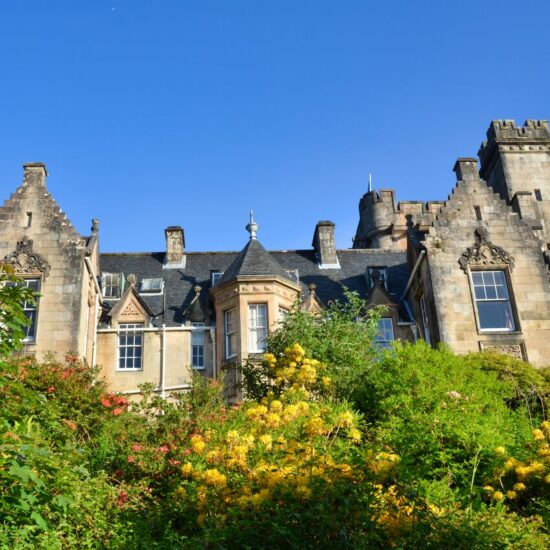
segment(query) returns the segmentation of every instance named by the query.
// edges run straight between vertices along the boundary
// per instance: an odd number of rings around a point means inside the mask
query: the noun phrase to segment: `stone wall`
[[[86,285],[84,260],[87,240],[80,236],[46,189],[45,182],[47,174],[46,167],[40,163],[24,165],[24,182],[0,209],[0,258],[11,263],[22,277],[41,279],[41,296],[39,300],[36,340],[25,345],[25,352],[37,354],[40,358],[50,351],[62,355],[70,351],[85,355],[84,340],[85,323],[82,308],[82,288]]]
[[[550,286],[542,255],[541,244],[529,226],[483,181],[477,178],[476,159],[461,159],[456,168],[457,173],[462,175],[450,198],[430,229],[425,241],[440,339],[460,354],[491,347],[518,355],[540,367],[550,363]],[[507,275],[518,328],[512,332],[487,332],[479,329],[470,275],[473,269],[503,270]],[[466,262],[469,253],[472,266]]]

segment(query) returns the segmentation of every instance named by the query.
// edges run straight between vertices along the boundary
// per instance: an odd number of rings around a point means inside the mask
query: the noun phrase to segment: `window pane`
[[[474,287],[476,300],[477,299],[485,299],[486,297],[485,291],[484,287],[480,286],[481,287]]]
[[[496,289],[494,286],[486,286],[485,289],[487,299],[492,300],[496,299],[497,298]]]
[[[515,325],[510,304],[508,301],[495,301],[493,302],[478,302],[478,310],[480,325],[480,329],[489,329],[498,330],[496,329],[511,331],[515,330]]]
[[[481,272],[472,272],[472,279],[474,283],[474,285],[481,285],[482,283],[482,276]]]

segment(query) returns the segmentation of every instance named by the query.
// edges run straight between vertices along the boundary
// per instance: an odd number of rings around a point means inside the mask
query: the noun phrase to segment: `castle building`
[[[404,201],[396,203],[394,189],[371,190],[360,199],[358,228],[351,249],[336,250],[332,221],[318,221],[310,249],[267,252],[258,239],[258,227],[251,213],[246,244],[240,252],[188,252],[183,228],[171,225],[165,229],[166,248],[160,253],[99,253],[99,220],[93,220],[90,236],[80,235],[46,189],[47,170],[43,163],[24,164],[24,182],[0,208],[0,256],[33,288],[41,292],[37,305],[24,304],[30,321],[24,351],[42,357],[49,352],[75,352],[90,363],[99,365],[112,390],[138,395],[140,383],[151,382],[161,395],[190,387],[192,368],[210,377],[224,370],[232,383],[236,365],[265,351],[265,338],[296,303],[314,315],[331,300],[343,300],[345,287],[374,304],[387,306],[379,325],[379,345],[389,345],[393,339],[412,341],[423,339],[433,346],[443,341],[460,354],[491,348],[528,361],[539,367],[550,364],[550,132],[547,121],[529,120],[520,128],[511,120],[492,122],[477,158],[458,158],[454,168],[458,180],[447,201]]]

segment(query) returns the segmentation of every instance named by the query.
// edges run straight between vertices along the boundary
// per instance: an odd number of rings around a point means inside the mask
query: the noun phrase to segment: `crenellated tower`
[[[487,132],[487,139],[481,146],[478,153],[480,160],[480,175],[519,215],[539,236],[546,244],[550,243],[550,129],[546,120],[527,120],[523,126],[518,126],[514,120],[493,120]]]
[[[359,222],[353,242],[353,248],[368,248],[398,250],[407,250],[406,237],[408,228],[413,227],[421,231],[426,231],[443,205],[445,201],[403,201],[396,203],[394,189],[382,189],[378,191],[370,191],[361,198],[359,205]]]

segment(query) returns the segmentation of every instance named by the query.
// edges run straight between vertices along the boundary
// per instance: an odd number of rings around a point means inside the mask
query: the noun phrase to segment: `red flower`
[[[53,386],[49,386],[47,390],[48,393],[52,393],[55,392],[55,387]]]
[[[118,496],[117,502],[117,506],[121,506],[127,502],[128,500],[128,496],[127,492],[123,491],[121,491]]]
[[[167,445],[163,445],[158,449],[161,453],[165,454],[168,453],[170,449],[169,448]]]
[[[112,406],[111,401],[107,398],[103,398],[101,402],[104,407],[109,408]]]
[[[133,455],[129,455],[127,460],[129,464],[130,463],[134,463],[135,461],[135,457]]]
[[[169,459],[168,461],[171,465],[175,466],[181,464],[181,461],[173,459]]]
[[[132,444],[131,450],[138,452],[142,450],[143,448],[144,447],[140,444],[134,444],[133,446]]]
[[[114,410],[113,408],[112,414],[116,416],[122,414],[124,412],[122,408],[115,408]]]

